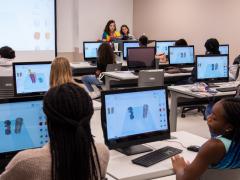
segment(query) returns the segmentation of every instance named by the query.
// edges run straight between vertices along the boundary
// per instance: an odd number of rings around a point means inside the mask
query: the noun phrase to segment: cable
[[[188,148],[181,143],[182,142],[171,140],[166,140],[167,142],[171,142],[180,144],[183,148],[187,149]]]

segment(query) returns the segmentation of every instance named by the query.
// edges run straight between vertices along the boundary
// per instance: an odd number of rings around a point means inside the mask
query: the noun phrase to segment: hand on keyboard
[[[148,167],[159,162],[171,157],[182,152],[182,150],[168,146],[165,147],[157,150],[156,150],[150,153],[144,155],[132,160],[133,163],[136,164],[146,167]]]

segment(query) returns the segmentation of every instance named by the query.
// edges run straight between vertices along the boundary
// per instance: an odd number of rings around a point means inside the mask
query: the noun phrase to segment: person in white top
[[[0,50],[0,65],[3,66],[8,66],[12,65],[12,59],[16,58],[15,57],[15,52],[11,47],[5,46],[3,47],[1,47]]]
[[[0,76],[12,76],[13,72],[12,74],[12,61],[15,57],[15,52],[11,47],[5,46],[0,48]]]

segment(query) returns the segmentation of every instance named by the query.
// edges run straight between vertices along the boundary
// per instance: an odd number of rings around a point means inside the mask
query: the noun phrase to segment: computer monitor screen
[[[127,41],[123,42],[123,59],[126,60],[127,58],[127,53],[128,53],[127,49],[130,47],[139,47],[139,42],[137,41]]]
[[[175,45],[175,41],[156,41],[155,43],[156,53],[159,54],[163,54],[168,55],[168,48],[169,46],[173,46]]]
[[[136,70],[151,69],[155,69],[156,66],[155,61],[155,48],[153,47],[137,47],[135,48],[128,48],[127,65],[129,70]]]
[[[13,63],[13,73],[14,87],[15,95],[40,95],[45,93],[49,88],[49,83],[51,66],[51,62],[22,62],[20,63]]]
[[[93,42],[93,41],[89,42],[83,42],[83,48],[84,60],[89,61],[87,60],[92,61],[93,61],[97,59],[98,55],[98,50],[99,46],[103,43],[102,42],[96,41]]]
[[[194,46],[169,46],[168,51],[169,49],[168,57],[170,66],[171,65],[193,65],[194,63]]]
[[[229,63],[229,59],[228,55],[205,55],[203,56],[196,56],[196,80],[199,81],[227,81],[229,77],[229,67],[228,69]]]
[[[147,88],[126,89],[122,90],[108,91],[103,92],[102,99],[102,125],[105,139],[105,143],[111,148],[125,147],[144,143],[153,141],[158,140],[166,139],[170,137],[170,132],[168,111],[167,90],[163,87],[145,87]]]
[[[219,48],[220,54],[229,54],[229,45],[225,44],[226,45],[219,45]]]
[[[14,152],[26,149],[35,148],[41,147],[48,142],[49,138],[48,137],[48,131],[46,123],[46,119],[45,115],[43,111],[43,103],[42,98],[38,97],[30,98],[23,98],[25,99],[16,98],[18,99],[0,100],[0,112],[1,116],[0,123],[0,153]]]

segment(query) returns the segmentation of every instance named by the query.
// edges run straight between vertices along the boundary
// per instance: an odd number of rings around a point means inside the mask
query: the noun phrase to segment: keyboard
[[[167,159],[173,156],[182,152],[182,150],[168,146],[167,146],[160,149],[154,151],[150,153],[144,155],[132,160],[133,163],[136,164],[146,167],[148,167],[166,159]]]
[[[221,88],[216,88],[217,91],[222,92],[236,91],[237,89],[237,87],[223,87]]]
[[[132,72],[133,75],[138,76],[139,74],[139,72]]]

